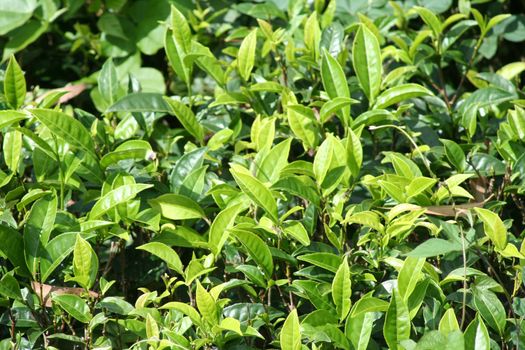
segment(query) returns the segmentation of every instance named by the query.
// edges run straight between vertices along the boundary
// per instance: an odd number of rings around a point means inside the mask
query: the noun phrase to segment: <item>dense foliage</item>
[[[519,1],[451,0],[287,0],[246,2],[169,0],[0,0],[0,45],[2,49],[0,127],[0,349],[360,349],[505,349],[525,347],[525,287],[523,282],[525,202],[525,95],[523,90],[525,10]]]

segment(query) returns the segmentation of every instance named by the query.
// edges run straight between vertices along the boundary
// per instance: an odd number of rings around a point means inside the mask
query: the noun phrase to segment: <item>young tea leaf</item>
[[[301,350],[301,337],[300,326],[297,311],[295,308],[287,317],[285,321],[281,330],[280,337],[281,350]]]
[[[277,203],[270,190],[262,183],[253,176],[250,173],[246,168],[236,164],[231,164],[230,170],[236,182],[244,193],[256,204],[265,210],[266,212],[274,222],[278,222],[277,207]]]
[[[91,246],[92,245],[79,235],[77,237],[73,252],[73,272],[75,276],[75,280],[84,288],[88,290],[92,287],[95,282],[98,271],[99,264],[97,256]]]
[[[382,63],[381,52],[378,41],[373,33],[365,26],[361,25],[355,37],[353,48],[353,58],[354,68],[359,82],[362,88],[369,100],[371,105],[373,105],[376,97],[379,93],[381,85],[382,69]]]
[[[10,106],[14,109],[18,109],[24,104],[26,93],[26,83],[24,75],[21,69],[14,56],[11,56],[5,73],[4,82],[4,93],[7,101]]]
[[[246,36],[241,44],[237,58],[237,62],[239,73],[244,80],[247,81],[249,80],[252,70],[254,66],[255,58],[255,54],[257,42],[257,29],[254,29]]]
[[[499,216],[495,213],[489,210],[481,208],[474,208],[474,210],[478,215],[479,219],[483,222],[483,225],[485,233],[498,249],[504,250],[507,244],[507,231],[502,221]]]
[[[351,304],[351,285],[350,272],[346,256],[343,260],[336,273],[334,279],[332,283],[332,297],[337,310],[338,316],[341,321],[345,319],[347,315],[350,310]]]
[[[400,344],[402,341],[410,339],[410,331],[411,327],[409,314],[407,306],[402,297],[395,288],[392,293],[392,298],[388,310],[386,314],[383,332],[384,337],[390,349],[401,349]]]

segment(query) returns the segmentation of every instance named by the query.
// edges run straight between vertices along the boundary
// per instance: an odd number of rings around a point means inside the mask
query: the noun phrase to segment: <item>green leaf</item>
[[[58,235],[54,238],[46,245],[40,261],[41,283],[44,283],[52,273],[73,250],[78,233],[74,232],[69,232]]]
[[[270,81],[265,81],[263,82],[255,83],[250,86],[250,91],[257,92],[268,92],[281,93],[283,90],[283,86],[280,84],[276,82]]]
[[[284,323],[280,333],[280,345],[282,350],[301,350],[301,337],[299,320],[297,312],[297,309],[293,309],[287,317]]]
[[[224,208],[215,218],[210,228],[208,242],[210,249],[216,257],[217,257],[221,250],[228,237],[229,233],[229,229],[233,224],[237,215],[241,209],[241,205],[239,204]]]
[[[89,323],[92,318],[89,308],[87,304],[83,299],[76,295],[68,294],[63,294],[59,295],[54,295],[52,298],[53,302],[59,305],[65,311],[74,318],[79,321],[83,323]]]
[[[144,190],[152,187],[152,185],[146,184],[127,184],[129,185],[124,185],[112,190],[107,193],[96,202],[92,208],[89,217],[91,220],[96,219],[100,217],[113,208],[119,204],[128,202],[136,196],[140,192]]]
[[[204,130],[195,116],[191,109],[182,103],[167,97],[163,98],[168,104],[171,108],[170,114],[174,114],[186,130],[193,136],[202,144],[204,137]]]
[[[192,48],[191,50],[193,55],[197,55],[196,62],[197,66],[211,76],[219,85],[219,86],[224,87],[226,83],[225,74],[220,61],[214,56],[210,49],[199,43],[195,41],[192,41]]]
[[[319,56],[319,45],[321,38],[321,32],[317,16],[317,12],[313,11],[307,19],[304,28],[304,43],[306,48],[310,54],[311,58],[315,61],[317,61]]]
[[[251,73],[254,66],[256,46],[257,44],[257,29],[253,29],[244,39],[241,44],[238,54],[237,58],[237,62],[239,73],[243,79],[243,80],[248,81]]]
[[[434,35],[435,39],[439,37],[442,31],[442,25],[439,19],[432,11],[428,9],[423,7],[415,6],[413,9],[422,19],[432,31]]]
[[[284,141],[278,144],[269,151],[259,163],[257,168],[256,175],[259,180],[263,181],[267,181],[271,183],[275,183],[279,178],[280,173],[283,168],[288,164],[288,158],[292,139],[289,138]]]
[[[23,236],[15,230],[4,224],[0,224],[0,242],[3,242],[0,245],[0,251],[14,266],[19,267],[18,274],[28,275],[24,255],[24,245]]]
[[[507,117],[507,120],[514,133],[520,141],[525,141],[525,110],[516,105],[514,110],[510,110]]]
[[[410,339],[410,329],[411,327],[409,314],[407,306],[405,302],[397,290],[395,288],[392,293],[392,298],[388,310],[386,314],[383,332],[384,337],[390,349],[403,349],[400,345],[402,341]]]
[[[234,131],[230,129],[222,129],[213,135],[209,140],[207,144],[207,148],[208,147],[210,151],[215,151],[226,145],[229,140],[230,140],[234,133]]]
[[[32,275],[35,280],[38,273],[39,260],[44,255],[44,248],[48,243],[50,235],[54,225],[57,211],[57,197],[54,195],[47,195],[37,200],[33,205],[25,226],[23,238],[24,242],[24,253],[27,266]]]
[[[438,180],[436,179],[425,177],[414,177],[410,183],[406,188],[406,194],[408,198],[414,197],[424,192],[429,189],[436,184]]]
[[[524,71],[525,71],[525,62],[512,62],[498,69],[496,73],[504,78],[508,80],[511,80],[520,74]]]
[[[441,143],[443,143],[446,157],[450,162],[459,172],[464,172],[466,164],[465,155],[463,151],[459,145],[455,142],[451,140],[444,139],[440,139]]]
[[[350,93],[346,77],[342,68],[338,61],[333,57],[332,57],[328,51],[324,50],[322,59],[321,64],[321,76],[324,87],[330,99],[341,98],[350,98]]]
[[[341,262],[341,258],[333,253],[318,252],[316,253],[311,253],[302,255],[298,257],[299,260],[307,262],[320,267],[329,271],[336,273],[340,266]]]
[[[407,257],[404,262],[403,266],[399,272],[398,281],[398,286],[399,296],[406,302],[410,296],[414,289],[421,276],[421,271],[425,262],[425,258],[419,258]]]
[[[481,208],[474,208],[474,210],[478,215],[479,218],[483,223],[485,233],[498,249],[504,250],[507,244],[507,231],[505,226],[500,217],[495,213],[489,210]]]
[[[50,158],[54,160],[56,160],[56,155],[50,145],[32,131],[26,128],[20,127],[19,127],[15,129],[21,132],[21,133],[29,138]]]
[[[240,322],[236,319],[229,317],[223,319],[220,323],[219,327],[224,330],[227,330],[232,331],[236,333],[241,336],[243,335],[242,331],[241,330],[241,326]]]
[[[310,177],[304,176],[288,176],[281,179],[275,183],[272,187],[272,189],[285,191],[290,193],[294,195],[305,199],[315,205],[319,207],[320,203],[320,197],[317,191],[317,187],[314,182]]]
[[[361,126],[367,126],[380,123],[386,120],[395,120],[398,118],[394,114],[389,111],[382,109],[375,109],[368,111],[361,114],[353,121],[352,126],[352,130],[357,130]]]
[[[344,97],[335,97],[323,104],[320,111],[320,119],[321,123],[327,122],[332,115],[342,109],[347,113],[348,107],[354,100],[350,98]]]
[[[15,29],[9,33],[9,39],[3,48],[2,62],[3,61],[7,60],[10,56],[23,49],[27,46],[32,43],[40,37],[48,28],[49,23],[43,20],[40,20],[36,18],[32,18],[21,26]]]
[[[350,96],[350,92],[346,78],[343,69],[339,63],[331,54],[324,50],[321,65],[321,76],[324,87],[330,99],[343,98],[343,102],[339,102],[339,106],[335,107],[329,106],[332,108],[325,107],[325,111],[321,110],[321,122],[325,122],[327,114],[331,113],[337,109],[343,108],[344,118],[344,124],[350,117],[350,109],[344,106],[351,103]]]
[[[244,264],[235,266],[235,270],[242,272],[250,282],[254,283],[257,286],[261,288],[267,288],[268,282],[267,284],[267,280],[260,269],[258,267],[251,265]]]
[[[9,130],[4,134],[3,147],[3,152],[4,160],[9,170],[14,173],[18,173],[18,169],[22,155],[22,134],[17,130]]]
[[[201,167],[203,164],[204,157],[208,149],[203,147],[201,148],[197,148],[191,151],[186,153],[181,157],[177,161],[174,165],[171,173],[170,178],[171,191],[175,193],[179,192],[182,185],[184,181],[191,172]]]
[[[28,117],[25,113],[12,110],[2,110],[4,111],[0,111],[0,129],[18,122],[19,121],[26,119]]]
[[[389,152],[384,152],[385,156],[386,156],[385,161],[390,161],[394,168],[397,175],[404,177],[411,180],[415,177],[422,176],[421,172],[416,164],[411,160],[407,157],[399,153]]]
[[[119,161],[129,159],[137,159],[144,160],[149,158],[155,155],[152,150],[151,146],[147,141],[139,140],[128,140],[117,147],[114,151],[107,153],[101,158],[100,162],[100,166],[104,169],[110,165],[117,164]]]
[[[235,237],[243,246],[247,251],[250,257],[261,267],[265,274],[268,280],[272,278],[274,266],[271,253],[269,249],[267,244],[259,237],[255,234],[247,230],[239,229],[240,228],[235,228],[230,231]]]
[[[370,312],[366,312],[347,318],[345,329],[345,335],[349,338],[351,343],[356,350],[367,350],[373,326],[373,323],[375,319],[374,314]]]
[[[356,179],[358,178],[362,163],[363,159],[363,151],[361,142],[359,137],[354,132],[352,129],[348,129],[348,135],[346,141],[346,159],[347,165],[353,178]]]
[[[36,0],[19,0],[15,1],[0,1],[0,35],[4,36],[6,34],[12,30],[22,25],[31,18],[33,11],[37,8],[38,4]]]
[[[365,25],[361,25],[356,35],[353,46],[353,63],[357,78],[365,94],[370,102],[370,106],[372,106],[376,97],[379,93],[381,85],[382,67],[382,60],[380,47],[376,37]]]
[[[468,179],[474,176],[474,174],[458,174],[454,175],[445,180],[446,186],[441,186],[438,190],[434,195],[439,201],[441,201],[453,194],[459,185]],[[468,191],[465,196],[469,197]]]
[[[106,110],[106,113],[111,112],[147,112],[170,113],[172,112],[170,105],[166,102],[161,94],[145,92],[140,92],[136,93],[131,93],[125,96],[120,99]]]
[[[277,205],[275,199],[270,191],[266,186],[253,176],[250,173],[247,169],[237,164],[230,164],[230,170],[236,182],[244,193],[257,205],[265,210],[272,220],[276,223],[278,222]]]
[[[381,299],[369,296],[365,296],[359,300],[355,303],[350,314],[351,317],[357,317],[365,313],[372,312],[383,312],[388,311],[389,303]]]
[[[171,66],[175,72],[175,73],[184,83],[188,84],[190,80],[190,68],[185,64],[184,60],[186,53],[182,44],[176,39],[173,31],[167,30],[165,34],[164,45],[165,51]]]
[[[219,318],[217,306],[215,299],[203,288],[199,281],[197,281],[196,298],[196,304],[199,311],[202,316],[203,320],[208,322],[212,325],[219,325]]]
[[[172,248],[165,244],[160,242],[150,242],[137,247],[137,249],[144,250],[158,257],[162,260],[167,264],[169,268],[177,272],[182,275],[183,273],[183,265],[180,259],[178,254]]]
[[[205,217],[205,214],[200,205],[191,199],[191,198],[181,195],[169,193],[170,194],[165,194],[153,199],[149,200],[150,205],[155,208],[161,213],[163,217],[173,220],[199,219]]]
[[[169,302],[160,307],[160,309],[173,309],[178,311],[189,317],[193,323],[199,327],[200,327],[202,326],[202,322],[201,317],[195,308],[190,305],[186,303],[180,302]]]
[[[318,145],[319,139],[319,129],[315,118],[311,109],[300,105],[289,105],[287,108],[287,112],[288,122],[292,131],[297,138],[303,142],[305,149],[314,149]]]
[[[84,288],[88,290],[94,285],[98,271],[99,265],[98,259],[96,254],[92,248],[90,243],[88,242],[79,235],[77,237],[73,252],[73,271],[75,276],[75,280]]]
[[[512,14],[500,14],[491,18],[488,22],[486,26],[482,31],[482,36],[485,36],[489,31],[491,29],[499,23],[512,16],[510,15]]]
[[[405,341],[402,345],[404,349],[410,348],[408,344],[416,346],[415,349],[432,349],[439,348],[464,350],[464,338],[462,333],[458,330],[451,332],[447,335],[445,335],[439,331],[434,330],[432,331],[427,331],[421,338],[418,342],[417,345],[411,341]]]
[[[417,84],[410,83],[396,86],[389,89],[380,94],[375,102],[375,109],[383,109],[394,104],[404,101],[408,99],[423,96],[431,96],[432,92],[424,87]]]
[[[275,118],[264,118],[257,116],[252,124],[251,128],[250,133],[251,140],[254,146],[257,151],[261,151],[266,148],[270,148],[272,145],[275,138]]]
[[[367,211],[364,211],[352,214],[346,221],[349,223],[354,223],[369,227],[377,231],[382,232],[384,231],[384,226],[381,224],[379,216],[375,212]]]
[[[457,242],[452,242],[445,240],[437,238],[430,238],[418,246],[410,252],[405,255],[416,258],[425,258],[432,257],[445,254],[456,251],[462,251],[462,245]]]
[[[19,284],[17,280],[14,276],[7,272],[0,281],[0,295],[9,298],[16,300],[22,300],[22,296]]]
[[[194,200],[198,200],[201,196],[202,192],[204,188],[206,174],[207,170],[207,165],[197,169],[191,172],[184,180],[180,188],[180,194],[188,197]]]
[[[15,109],[19,109],[24,103],[26,94],[26,83],[24,75],[14,56],[11,56],[5,73],[4,82],[4,93],[7,101],[10,106]],[[1,22],[1,11],[0,14],[0,24]]]
[[[192,37],[190,28],[188,23],[186,19],[182,13],[173,5],[171,7],[172,24],[173,36],[174,40],[182,49],[185,54],[189,53],[191,51],[192,41]]]
[[[506,314],[504,306],[498,298],[496,294],[491,291],[486,289],[473,288],[474,300],[474,305],[488,325],[496,331],[501,337],[504,333],[506,322]]]
[[[96,308],[105,308],[110,312],[115,313],[121,315],[127,315],[135,311],[135,308],[129,303],[124,300],[120,297],[106,297],[100,301],[96,304]]]
[[[442,334],[447,335],[452,332],[460,330],[460,328],[453,308],[449,308],[445,313],[441,319],[439,323],[439,330]]]
[[[94,151],[94,144],[90,134],[86,129],[81,122],[66,114],[55,110],[43,109],[31,109],[31,113],[54,134],[63,139],[68,143],[85,151],[89,154],[96,158]]]
[[[308,233],[301,222],[297,221],[289,220],[291,221],[286,221],[283,225],[283,229],[285,233],[293,238],[303,245],[308,247],[310,244],[310,239]]]
[[[117,76],[117,71],[115,67],[111,58],[109,58],[104,64],[99,74],[98,81],[98,89],[102,97],[111,105],[117,101],[119,89],[119,82]]]
[[[332,157],[335,157],[334,152],[334,138],[332,135],[328,135],[318,149],[314,159],[313,165],[313,169],[317,183],[321,186],[330,168],[332,161]]]
[[[490,338],[488,330],[479,314],[478,313],[468,326],[465,331],[465,350],[489,350],[491,347],[490,342]]]
[[[334,279],[332,283],[332,296],[340,320],[343,321],[347,315],[350,310],[351,304],[351,287],[350,270],[348,264],[347,257],[345,257],[341,264],[336,272]]]
[[[417,315],[420,308],[427,294],[426,293],[429,285],[432,279],[423,276],[423,279],[419,281],[407,301],[407,306],[409,310],[410,319],[412,320]]]
[[[145,326],[146,330],[146,335],[148,339],[159,339],[160,335],[157,323],[153,317],[148,313],[146,317],[146,322]]]

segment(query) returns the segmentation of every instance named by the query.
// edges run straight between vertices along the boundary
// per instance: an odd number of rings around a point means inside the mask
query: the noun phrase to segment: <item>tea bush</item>
[[[0,117],[0,349],[438,349],[516,349],[525,347],[524,233],[525,211],[525,97],[523,89],[525,22],[524,5],[517,1],[453,0],[300,0],[249,2],[166,0],[0,0],[0,45],[2,49]]]

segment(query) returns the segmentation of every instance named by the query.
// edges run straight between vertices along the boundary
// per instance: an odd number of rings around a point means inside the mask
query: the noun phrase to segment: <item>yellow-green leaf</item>
[[[340,320],[343,321],[347,316],[351,306],[351,285],[350,272],[346,256],[343,260],[336,273],[334,279],[332,283],[332,296]]]
[[[203,142],[204,136],[204,130],[191,109],[181,102],[167,97],[163,99],[168,103],[171,108],[172,114],[174,114],[185,129],[201,143]]]
[[[4,93],[7,101],[11,107],[15,109],[19,109],[23,104],[25,99],[26,91],[26,83],[24,75],[14,56],[11,56],[5,73],[4,80]]]
[[[301,339],[300,326],[297,311],[295,308],[288,316],[285,321],[281,330],[280,337],[280,344],[282,350],[301,350]]]
[[[265,210],[272,220],[277,223],[278,222],[277,205],[276,201],[271,192],[266,186],[253,176],[251,174],[247,169],[237,164],[231,164],[230,170],[236,182],[244,193],[256,204]]]
[[[99,264],[98,259],[90,243],[88,242],[79,235],[77,236],[73,252],[73,271],[75,276],[75,280],[83,287],[86,289],[90,289],[95,282],[98,271]]]
[[[169,219],[174,220],[199,219],[206,216],[200,205],[190,198],[179,194],[167,193],[149,201],[149,202],[153,207],[158,209],[163,216]]]
[[[199,281],[197,281],[196,297],[196,301],[197,307],[203,319],[208,322],[212,325],[218,325],[219,319],[218,311],[215,299],[203,288]]]
[[[249,80],[252,70],[254,66],[256,46],[257,44],[257,29],[253,29],[244,39],[240,46],[237,59],[237,63],[240,75],[245,81]]]
[[[505,226],[499,216],[495,213],[489,210],[481,208],[474,208],[475,212],[477,213],[479,218],[483,223],[485,233],[494,244],[499,250],[504,250],[507,244],[507,231]]]
[[[361,25],[356,35],[353,46],[353,60],[355,72],[359,82],[362,88],[369,100],[371,106],[374,102],[376,97],[380,91],[382,71],[382,66],[381,51],[376,37],[366,26]]]

